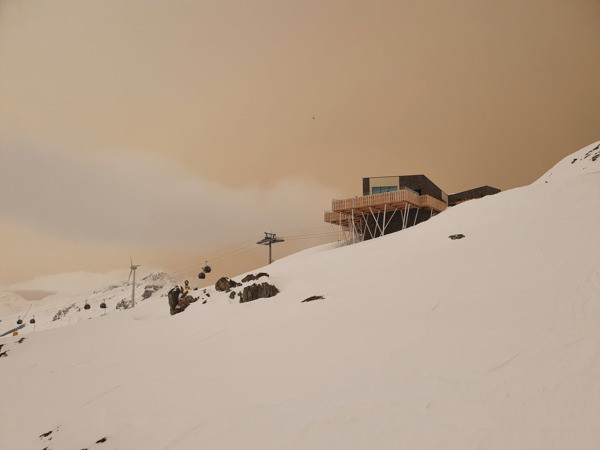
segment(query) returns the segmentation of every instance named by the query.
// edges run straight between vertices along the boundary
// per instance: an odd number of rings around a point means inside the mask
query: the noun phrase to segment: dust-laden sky
[[[221,246],[260,238],[263,230],[302,236],[322,225],[322,212],[333,195],[360,195],[362,176],[425,173],[449,193],[485,184],[506,189],[530,183],[566,155],[600,138],[600,0],[261,1],[123,0],[0,0],[0,283],[19,281],[38,275],[73,270],[106,270],[115,268],[133,252],[145,265],[172,265]]]

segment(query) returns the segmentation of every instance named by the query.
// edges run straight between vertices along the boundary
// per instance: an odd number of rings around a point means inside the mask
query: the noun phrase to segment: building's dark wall
[[[417,214],[417,209],[410,209],[408,215],[407,228],[425,221],[431,218],[431,210],[419,209]],[[397,211],[390,221],[390,218],[393,212],[386,212],[386,219],[389,223],[385,230],[385,235],[402,230],[402,215],[400,211]],[[366,215],[365,213],[366,222],[370,229],[373,237],[377,237],[381,236],[380,230],[377,228],[375,219],[372,214]],[[379,226],[383,229],[383,213],[379,214],[378,222]],[[368,230],[365,232],[365,240],[370,240],[372,237]],[[416,223],[415,220],[415,215],[416,217]]]
[[[501,190],[490,186],[482,186],[480,187],[461,192],[448,195],[448,202],[449,206],[453,206],[464,201],[470,200],[483,197],[501,192]]]
[[[400,188],[407,187],[417,192],[421,195],[428,195],[437,199],[444,201],[442,193],[442,190],[424,175],[411,175],[407,176],[400,176]]]
[[[363,196],[370,195],[370,179],[368,178],[363,178]]]
[[[438,199],[444,201],[441,189],[424,175],[407,175],[407,176],[398,176],[400,189],[403,187],[407,187],[420,193],[420,195],[428,195]],[[363,195],[370,195],[371,191],[370,178],[363,178]]]

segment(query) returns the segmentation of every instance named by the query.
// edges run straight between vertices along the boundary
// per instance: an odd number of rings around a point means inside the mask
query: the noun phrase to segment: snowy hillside
[[[0,288],[0,319],[1,321],[3,316],[14,313],[24,310],[29,306],[29,302],[20,295],[10,291],[6,291]]]
[[[265,278],[282,292],[274,297],[239,304],[237,293],[252,281],[233,288],[232,294],[211,289],[184,312],[171,317],[165,297],[154,297],[125,312],[24,336],[24,340],[8,337],[0,339],[3,408],[0,412],[0,449],[357,449],[597,449],[600,437],[600,206],[600,142],[572,154],[531,185],[456,206],[418,226],[385,237],[346,247],[323,246],[288,257],[260,270],[270,274]],[[465,238],[453,241],[447,237],[460,232]],[[304,303],[311,295],[325,298]]]
[[[117,270],[103,274],[78,272],[41,277],[34,280],[5,287],[0,290],[0,336],[19,326],[19,320],[24,325],[17,330],[19,335],[70,325],[81,320],[86,320],[103,316],[127,309],[131,306],[132,285],[126,281],[128,272]],[[142,302],[154,297],[164,297],[173,284],[166,273],[159,271],[142,271],[141,278],[136,282],[137,298]]]

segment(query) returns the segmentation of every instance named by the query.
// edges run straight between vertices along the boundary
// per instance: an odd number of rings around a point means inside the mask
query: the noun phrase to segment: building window
[[[380,186],[378,187],[373,187],[372,190],[372,194],[384,193],[385,192],[397,191],[399,187],[395,186]]]

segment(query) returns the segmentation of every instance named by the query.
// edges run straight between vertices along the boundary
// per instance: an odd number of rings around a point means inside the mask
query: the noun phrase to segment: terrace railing
[[[409,207],[425,207],[430,208],[438,212],[445,210],[447,206],[444,202],[427,195],[420,195],[412,190],[403,188],[399,190],[351,198],[341,199],[334,199],[332,202],[332,208],[333,212],[340,212],[356,210],[366,210],[383,205],[400,205],[409,204]]]

